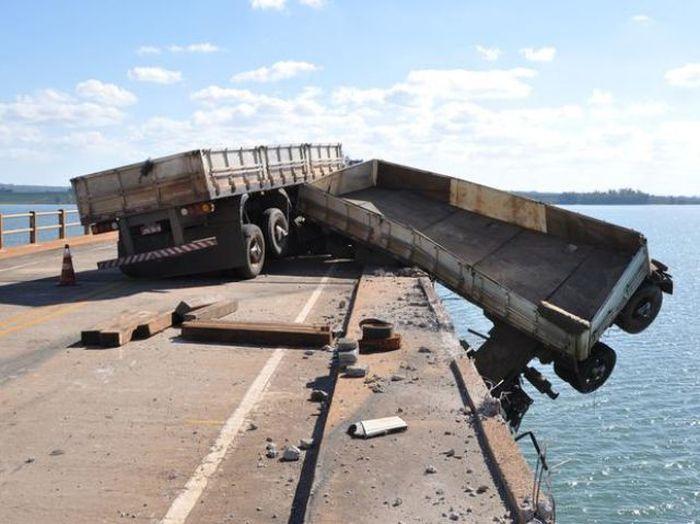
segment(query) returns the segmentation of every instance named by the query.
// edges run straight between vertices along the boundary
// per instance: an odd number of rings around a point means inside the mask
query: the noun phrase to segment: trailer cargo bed
[[[310,218],[334,230],[390,254],[404,262],[421,267],[452,290],[485,309],[489,313],[556,350],[569,354],[580,360],[587,357],[591,348],[651,271],[645,239],[640,233],[467,181],[375,160],[347,168],[303,187],[300,196],[301,209]]]

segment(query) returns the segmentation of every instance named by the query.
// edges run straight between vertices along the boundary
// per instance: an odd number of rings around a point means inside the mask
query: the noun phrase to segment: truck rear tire
[[[554,366],[554,370],[557,375],[579,392],[585,394],[590,393],[600,388],[608,379],[612,373],[616,362],[616,354],[614,350],[602,342],[597,342],[591,349],[589,357],[582,361],[578,362],[577,371],[571,368],[568,363],[561,361],[555,361]]]
[[[615,321],[618,326],[626,332],[632,334],[640,333],[652,324],[661,309],[663,298],[663,294],[661,288],[657,285],[648,281],[641,284],[621,311]]]
[[[244,242],[245,256],[246,261],[244,265],[236,269],[236,273],[243,279],[251,279],[259,275],[263,267],[265,259],[265,240],[261,230],[256,224],[244,224],[242,227],[242,233]]]
[[[279,208],[269,208],[264,213],[264,228],[267,250],[268,254],[274,258],[282,258],[286,256],[288,251],[289,237],[289,226],[288,221],[284,213]]]

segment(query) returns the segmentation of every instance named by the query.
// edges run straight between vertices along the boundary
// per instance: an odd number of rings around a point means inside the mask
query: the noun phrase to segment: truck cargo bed
[[[410,190],[392,190],[375,187],[344,195],[349,201],[413,228],[457,255],[466,263],[534,303],[545,300],[580,317],[591,321],[634,256],[618,252],[610,248],[584,245],[574,246],[563,239],[447,205]]]
[[[581,360],[588,357],[590,350],[651,271],[646,242],[640,233],[478,184],[382,161],[374,160],[341,170],[303,187],[300,193],[300,208],[311,219],[354,239],[392,255],[405,263],[419,266],[445,285],[501,320],[552,348]]]

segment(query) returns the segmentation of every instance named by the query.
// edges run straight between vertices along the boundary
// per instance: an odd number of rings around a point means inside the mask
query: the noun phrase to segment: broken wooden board
[[[139,339],[148,338],[158,333],[159,333],[172,326],[174,322],[174,315],[172,311],[164,311],[153,316],[144,322],[138,325],[133,335],[134,337]]]
[[[182,323],[185,319],[185,315],[198,309],[211,305],[211,301],[199,299],[189,299],[182,301],[178,304],[172,314],[173,318],[173,324],[178,325]]]
[[[103,347],[118,347],[128,343],[139,326],[145,324],[151,319],[157,315],[157,313],[146,311],[139,311],[132,314],[123,316],[109,325],[100,330],[99,345]]]
[[[112,329],[115,325],[119,325],[128,322],[130,318],[132,318],[134,314],[133,312],[123,312],[114,317],[106,320],[87,330],[83,330],[81,333],[81,343],[86,346],[101,346],[100,335],[103,330]]]
[[[187,340],[223,343],[232,343],[294,347],[319,347],[333,342],[330,326],[326,325],[293,324],[275,323],[216,321],[205,321],[197,320],[183,323],[182,328],[182,337]]]
[[[117,347],[124,345],[134,338],[142,339],[150,337],[165,330],[173,325],[174,312],[170,310],[160,312],[144,311],[122,313],[118,317],[109,320],[90,329],[81,332],[81,341],[84,346]]]
[[[193,321],[200,321],[218,319],[235,312],[238,308],[238,301],[234,300],[226,300],[222,301],[218,301],[213,303],[196,309],[185,314],[183,318],[184,322]]]

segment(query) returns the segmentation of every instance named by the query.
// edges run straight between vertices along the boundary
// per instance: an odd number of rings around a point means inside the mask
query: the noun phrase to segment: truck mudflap
[[[110,269],[138,263],[176,257],[216,246],[218,242],[215,236],[175,246],[113,259],[97,262],[98,270]]]

